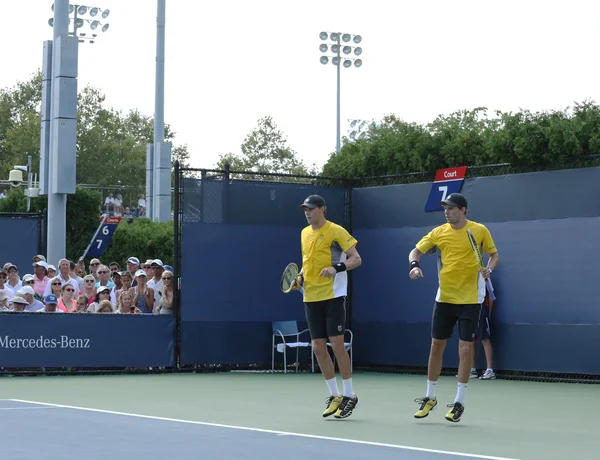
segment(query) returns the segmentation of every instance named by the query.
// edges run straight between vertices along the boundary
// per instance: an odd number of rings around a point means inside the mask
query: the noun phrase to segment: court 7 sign
[[[468,166],[459,167],[442,169],[437,170],[425,208],[426,212],[443,210],[443,206],[440,206],[439,202],[443,200],[452,193],[460,192],[462,187]]]

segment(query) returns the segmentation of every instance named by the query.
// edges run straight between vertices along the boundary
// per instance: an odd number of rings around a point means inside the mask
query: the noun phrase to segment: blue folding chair
[[[314,354],[312,351],[312,344],[309,336],[309,342],[300,342],[300,335],[310,331],[306,329],[298,331],[297,321],[272,321],[272,373],[275,369],[274,364],[275,350],[282,353],[284,358],[284,373],[287,373],[287,348],[296,348],[296,372],[298,372],[299,362],[299,348],[311,348],[311,368],[314,373]],[[277,343],[276,338],[281,339],[281,342]],[[296,341],[288,341],[293,337]]]

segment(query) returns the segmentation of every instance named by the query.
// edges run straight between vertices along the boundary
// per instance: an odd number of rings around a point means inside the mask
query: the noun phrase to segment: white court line
[[[162,417],[113,411],[82,407],[49,403],[17,399],[6,399],[10,401],[48,406],[58,408],[63,408],[131,417],[172,422],[215,427],[274,434],[284,436],[292,436],[357,444],[406,450],[416,451],[463,457],[467,457],[485,460],[520,460],[520,459],[472,454],[416,447],[350,439],[289,432],[230,425]]]
[[[41,410],[41,409],[45,410],[58,409],[58,407],[51,407],[53,406],[45,407],[31,407],[24,406],[20,407],[14,407],[4,408],[0,408],[0,410]]]

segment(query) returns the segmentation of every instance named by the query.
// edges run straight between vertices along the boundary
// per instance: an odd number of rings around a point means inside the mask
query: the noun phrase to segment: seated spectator
[[[5,284],[14,291],[18,291],[22,287],[22,283],[19,274],[17,266],[10,263],[4,266],[4,270],[8,273],[8,278]]]
[[[104,203],[104,207],[103,211],[110,214],[114,212],[114,202],[113,193],[111,192],[105,199]]]
[[[110,301],[106,300],[104,300],[100,302],[96,311],[96,313],[112,313],[114,312],[113,307]]]
[[[57,310],[58,298],[53,294],[49,294],[49,295],[45,297],[45,304],[44,309],[38,311],[41,312],[49,312],[62,313],[62,311],[61,310]]]
[[[61,295],[62,280],[58,277],[53,277],[48,284],[50,287],[49,294],[55,295],[59,299]]]
[[[77,282],[78,287],[77,291],[80,292],[83,290],[83,278],[78,275],[77,276],[76,269],[77,265],[72,261],[70,261],[70,274],[69,272],[70,277],[76,280]]]
[[[83,279],[83,288],[81,294],[88,297],[88,306],[90,306],[94,303],[97,292],[95,286],[96,281],[93,275],[86,275]]]
[[[116,262],[111,262],[109,265],[109,270],[112,276],[112,273],[120,271],[120,267],[118,263]]]
[[[37,261],[33,263],[34,271],[34,280],[33,289],[35,293],[42,297],[46,289],[46,286],[50,279],[48,276],[48,264],[43,261]]]
[[[51,279],[55,277],[56,277],[57,271],[55,266],[50,264],[48,266],[48,272],[47,276]]]
[[[121,293],[125,291],[129,291],[132,286],[132,276],[130,272],[126,271],[121,273],[121,282],[122,286],[115,291],[117,299],[121,294]]]
[[[28,301],[22,296],[18,294],[9,300],[9,301],[12,308],[10,309],[14,312],[24,312],[25,309],[28,304]]]
[[[70,274],[71,270],[70,265],[70,261],[64,258],[59,261],[59,273],[57,277],[54,277],[61,280],[62,285],[69,284],[73,287],[74,290],[79,291],[79,285],[76,279],[72,278]],[[48,285],[44,293],[44,297],[51,293],[51,289]],[[24,279],[25,282],[25,276]]]
[[[105,265],[100,265],[97,270],[98,280],[95,286],[97,289],[102,286],[106,286],[112,289],[116,284],[109,279],[109,268]]]
[[[76,297],[76,309],[75,311],[79,313],[83,313],[88,312],[89,302],[88,304],[89,300],[88,297],[82,294],[81,294]]]
[[[158,313],[162,315],[172,315],[173,313],[172,306],[173,308],[173,274],[170,270],[165,270],[162,275],[162,281],[163,285],[161,289],[161,293],[159,305],[158,309]]]
[[[96,258],[93,258],[90,262],[89,266],[90,274],[93,275],[96,280],[98,280],[97,270],[98,268],[101,264],[100,260]]]
[[[30,312],[35,312],[44,309],[44,304],[38,300],[34,298],[35,293],[31,285],[26,285],[21,288],[17,293],[19,295],[23,297],[27,300],[28,304],[25,309],[25,311]]]
[[[141,313],[140,309],[136,307],[133,303],[133,298],[130,292],[124,291],[119,298],[118,308],[114,313],[127,314],[139,314]]]
[[[74,301],[75,289],[70,283],[65,283],[61,289],[61,296],[58,301],[57,309],[68,313],[72,312],[76,310],[76,302]]]
[[[136,277],[137,285],[129,290],[133,297],[133,302],[138,309],[145,314],[153,313],[154,297],[154,293],[153,289],[148,287],[146,281],[146,272],[140,269],[136,273]]]
[[[115,285],[116,286],[112,289],[115,293],[115,296],[117,291],[122,289],[122,284],[121,273],[117,271],[114,272],[112,272],[111,277],[112,280]]]
[[[94,304],[90,305],[88,310],[92,312],[96,312],[101,302],[105,300],[112,304],[110,300],[111,289],[105,286],[104,286],[97,289],[97,292],[94,298]]]
[[[0,290],[0,312],[9,311],[10,311],[8,298],[12,298],[7,295],[7,294],[5,290]],[[14,297],[14,296],[15,295],[11,296]]]
[[[6,282],[8,278],[8,274],[4,270],[0,270],[0,290],[3,290],[8,296],[10,298],[14,297],[15,293],[15,291],[6,284]]]

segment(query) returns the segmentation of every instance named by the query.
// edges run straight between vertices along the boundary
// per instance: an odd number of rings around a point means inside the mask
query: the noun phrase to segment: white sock
[[[494,372],[492,368],[488,368],[487,367],[486,372]]]
[[[327,380],[326,381],[328,387],[331,395],[336,397],[341,396],[339,392],[336,378],[334,376],[334,378]]]
[[[458,402],[462,404],[463,404],[464,399],[467,386],[467,384],[465,383],[458,383],[458,385],[457,394],[454,403]]]
[[[426,397],[432,399],[434,398],[436,389],[437,381],[433,381],[427,380],[427,392]]]
[[[352,378],[348,378],[350,379],[343,379],[343,396],[353,398],[354,396],[352,385]]]

